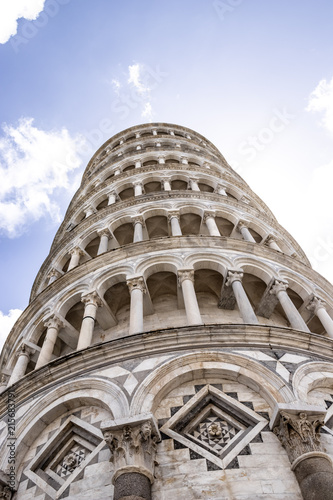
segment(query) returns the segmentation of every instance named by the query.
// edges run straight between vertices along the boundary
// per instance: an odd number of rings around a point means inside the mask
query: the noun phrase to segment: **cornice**
[[[31,399],[46,394],[53,388],[83,375],[87,376],[93,372],[116,363],[145,356],[153,356],[188,351],[192,353],[196,351],[232,348],[279,349],[320,357],[324,361],[331,361],[333,353],[333,341],[326,337],[290,329],[289,328],[246,325],[215,324],[211,325],[190,326],[168,329],[161,329],[134,335],[98,344],[56,359],[40,369],[32,371],[8,389],[1,396],[0,407],[1,419],[5,416],[7,409],[7,394],[9,390],[15,393],[15,399],[17,408]]]

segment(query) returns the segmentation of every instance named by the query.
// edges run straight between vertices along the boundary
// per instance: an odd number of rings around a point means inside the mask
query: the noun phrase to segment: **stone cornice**
[[[331,361],[333,353],[333,341],[329,338],[281,327],[272,327],[257,325],[242,325],[217,324],[209,325],[191,326],[146,332],[98,344],[56,359],[48,364],[26,375],[9,389],[15,392],[17,409],[32,397],[48,393],[52,387],[81,376],[111,365],[144,356],[157,356],[169,353],[188,351],[193,353],[197,348],[200,352],[204,349],[212,350],[230,348],[237,348],[249,347],[259,349],[264,348],[275,349],[319,356],[324,361]],[[7,409],[7,389],[0,397],[0,411],[2,419]]]

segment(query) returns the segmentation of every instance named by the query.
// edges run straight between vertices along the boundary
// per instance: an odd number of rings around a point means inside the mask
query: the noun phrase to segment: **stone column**
[[[89,347],[91,344],[95,323],[96,316],[97,312],[97,308],[102,305],[102,301],[98,295],[94,290],[93,292],[87,293],[82,296],[81,300],[85,305],[85,307],[78,341],[77,350],[80,350]]]
[[[133,183],[134,191],[134,195],[137,196],[139,196],[143,194],[143,188],[142,181],[136,181],[134,182]]]
[[[55,281],[61,276],[62,276],[62,273],[56,269],[54,268],[53,268],[48,275],[49,280],[48,285],[52,284]]]
[[[136,159],[135,162],[135,168],[140,168],[142,166],[142,162],[138,159]]]
[[[310,332],[305,322],[298,311],[287,293],[288,283],[283,281],[276,280],[269,293],[276,295],[283,309],[292,328],[306,332]]]
[[[180,159],[181,164],[188,164],[188,158],[184,156],[181,156]]]
[[[117,167],[114,172],[115,177],[116,176],[121,174],[121,170],[120,167]]]
[[[273,236],[269,236],[266,241],[268,245],[270,248],[280,252],[282,252],[282,251],[276,242],[276,241]]]
[[[171,232],[172,236],[180,236],[183,234],[182,233],[179,220],[180,220],[180,216],[178,212],[170,212],[168,215],[168,219],[171,225]]]
[[[279,419],[278,423],[273,430],[281,442],[287,453],[291,463],[291,467],[299,484],[301,491],[304,500],[328,500],[332,499],[333,485],[333,473],[332,462],[329,456],[323,452],[320,440],[320,430],[324,423],[324,416],[325,412],[321,415],[317,413],[312,415],[310,410],[298,411],[284,410],[279,412]]]
[[[187,322],[189,325],[193,325],[202,324],[201,316],[198,304],[194,287],[194,269],[182,269],[178,271],[178,281],[181,286],[184,300]]]
[[[138,216],[133,219],[134,231],[133,243],[134,242],[138,242],[143,241],[143,233],[144,221],[142,217],[140,216]]]
[[[200,191],[200,189],[198,185],[197,180],[193,179],[189,179],[189,185],[191,190],[196,191]]]
[[[108,251],[108,247],[109,239],[111,236],[110,232],[108,228],[106,228],[104,229],[97,232],[99,233],[96,233],[100,236],[100,240],[99,247],[97,253],[97,255],[99,255]]]
[[[9,385],[12,385],[24,376],[31,356],[35,352],[23,343],[19,348],[17,354],[17,360],[9,381]]]
[[[80,257],[84,254],[83,250],[79,247],[74,247],[76,248],[72,248],[69,252],[71,256],[71,259],[67,271],[69,271],[79,265]]]
[[[129,288],[131,298],[130,305],[130,321],[129,332],[130,334],[141,333],[143,330],[143,296],[146,291],[146,286],[143,277],[135,277],[127,280],[127,284]]]
[[[333,338],[333,321],[329,314],[327,312],[325,306],[325,301],[324,301],[318,297],[314,297],[310,303],[307,307],[308,310],[312,312],[318,317],[324,328],[329,336],[329,337]]]
[[[242,284],[243,272],[239,271],[228,271],[227,278],[225,286],[231,286],[242,318],[245,324],[258,324],[258,320],[254,312],[250,302],[244,289]]]
[[[160,155],[158,158],[158,163],[161,164],[165,164],[165,157],[164,155]]]
[[[113,192],[109,193],[108,198],[108,205],[114,204],[117,200],[117,196],[116,191],[111,191]]]
[[[216,224],[215,219],[215,214],[212,212],[208,212],[208,211],[204,213],[204,215],[203,220],[207,227],[209,232],[210,236],[221,236],[220,232]]]
[[[225,186],[224,186],[220,184],[218,184],[215,190],[215,192],[221,195],[226,196],[227,196],[226,190]]]
[[[151,486],[154,481],[154,474],[156,451],[156,443],[161,440],[157,425],[154,417],[150,414],[146,414],[115,421],[104,421],[101,426],[105,441],[110,449],[111,455],[110,461],[114,464],[114,474],[112,480],[114,487],[114,500],[151,500]]]
[[[90,215],[95,214],[96,210],[93,206],[89,206],[84,209],[84,211],[87,219]]]
[[[171,186],[170,179],[168,178],[162,178],[161,181],[164,191],[171,191]]]
[[[238,228],[241,233],[244,240],[247,241],[255,243],[255,240],[251,234],[248,228],[245,224],[244,222],[240,221],[238,224]]]
[[[51,361],[54,348],[60,328],[64,326],[57,316],[52,316],[43,324],[47,329],[46,337],[45,337],[41,351],[40,351],[38,359],[36,364],[35,369],[37,369],[43,366]]]

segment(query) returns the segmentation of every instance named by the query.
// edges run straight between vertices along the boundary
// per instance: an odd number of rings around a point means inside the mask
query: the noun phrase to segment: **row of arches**
[[[48,352],[47,361],[94,344],[145,331],[201,324],[235,324],[246,323],[290,327],[312,333],[333,335],[333,321],[321,299],[315,296],[315,287],[308,284],[301,285],[298,277],[289,272],[276,277],[276,271],[266,266],[259,267],[254,263],[243,264],[242,268],[236,265],[236,271],[226,267],[226,263],[214,258],[192,256],[192,267],[184,268],[178,257],[162,262],[161,258],[149,259],[137,268],[133,277],[133,269],[107,270],[94,279],[90,276],[89,286],[74,286],[71,292],[67,289],[62,299],[60,295],[52,309],[46,307],[39,320],[34,320],[35,327],[31,329],[25,338],[39,348],[26,367],[28,371],[35,368],[39,353],[46,343],[50,345],[50,327],[56,330],[52,350]],[[56,326],[44,323],[50,315],[57,320]]]

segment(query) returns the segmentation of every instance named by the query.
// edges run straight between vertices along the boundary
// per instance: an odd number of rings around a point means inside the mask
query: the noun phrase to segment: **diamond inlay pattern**
[[[192,433],[193,436],[201,441],[212,449],[217,453],[220,453],[223,449],[238,432],[238,430],[232,426],[227,422],[218,417],[214,416],[210,416],[200,423],[196,429]]]
[[[86,450],[78,445],[75,445],[63,459],[62,462],[57,465],[56,472],[61,478],[66,477],[70,475],[80,464],[84,459],[86,455]]]

